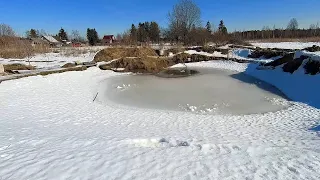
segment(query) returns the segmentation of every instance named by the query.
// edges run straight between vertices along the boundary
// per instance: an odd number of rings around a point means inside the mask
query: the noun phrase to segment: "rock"
[[[74,63],[68,63],[64,65],[63,64],[62,68],[66,68],[75,67],[77,65]]]

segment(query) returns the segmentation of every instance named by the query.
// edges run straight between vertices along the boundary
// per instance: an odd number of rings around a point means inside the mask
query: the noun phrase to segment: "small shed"
[[[57,40],[52,36],[42,36],[41,39],[46,41],[51,45],[49,46],[56,47],[61,47],[62,45],[62,43]]]
[[[31,44],[33,47],[40,46],[49,46],[50,45],[49,42],[46,41],[40,38],[31,38],[30,41],[31,39]]]
[[[105,44],[111,44],[115,42],[115,36],[113,35],[105,35],[102,40],[102,43]]]

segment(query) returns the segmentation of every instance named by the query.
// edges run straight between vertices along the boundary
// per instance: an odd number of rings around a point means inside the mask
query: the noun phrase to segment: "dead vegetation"
[[[177,53],[183,52],[187,49],[185,48],[181,46],[182,47],[178,47],[165,50],[164,55],[164,56],[168,56],[171,54],[169,53],[175,54],[179,54]]]
[[[0,39],[0,57],[3,58],[27,58],[32,56],[36,53],[44,53],[49,52],[49,47],[45,45],[42,45],[32,46],[30,41],[29,40],[17,37],[1,36]]]
[[[87,47],[89,48],[79,47],[81,48],[69,47],[60,47],[62,48],[53,49],[52,51],[55,53],[59,53],[63,55],[63,56],[70,57],[74,57],[85,54],[92,53],[94,53],[98,51],[94,49]]]
[[[128,72],[149,73],[157,73],[166,68],[174,64],[167,58],[153,57],[141,57],[131,58],[125,57],[127,58],[122,58],[116,61],[114,61],[108,64],[102,65],[99,66],[100,69],[107,70],[123,68],[123,72]]]
[[[158,56],[158,55],[155,50],[149,47],[142,47],[128,48],[120,47],[116,47],[114,48],[108,48],[104,49],[97,53],[97,54],[94,59],[95,62],[100,62],[104,61],[107,62],[111,60],[128,57],[143,57],[154,56]]]
[[[16,70],[33,70],[36,68],[33,66],[31,66],[23,64],[17,63],[13,63],[15,64],[7,64],[3,65],[4,67],[4,71],[6,72],[10,72]]]

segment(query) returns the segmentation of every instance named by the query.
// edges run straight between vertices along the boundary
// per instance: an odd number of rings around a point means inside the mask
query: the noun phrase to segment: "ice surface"
[[[169,110],[175,110],[190,111],[200,113],[223,114],[242,114],[263,113],[271,111],[276,111],[286,107],[281,104],[275,104],[273,99],[281,99],[287,101],[280,97],[281,92],[273,87],[254,78],[241,73],[233,72],[235,71],[201,69],[196,69],[202,73],[197,75],[184,78],[162,78],[153,76],[141,75],[130,75],[111,78],[107,79],[106,99],[125,105],[143,108],[151,108]]]

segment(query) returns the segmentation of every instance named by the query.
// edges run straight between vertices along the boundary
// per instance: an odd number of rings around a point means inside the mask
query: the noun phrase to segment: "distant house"
[[[40,38],[30,38],[31,44],[33,47],[40,46],[49,46],[50,45],[49,42]]]
[[[102,40],[102,43],[105,44],[111,44],[115,42],[115,36],[113,35],[105,35]]]
[[[62,43],[60,42],[52,36],[42,36],[41,39],[47,41],[50,45],[52,47],[61,47],[62,45]]]
[[[72,45],[72,47],[82,47],[83,46],[81,42],[73,42]]]

